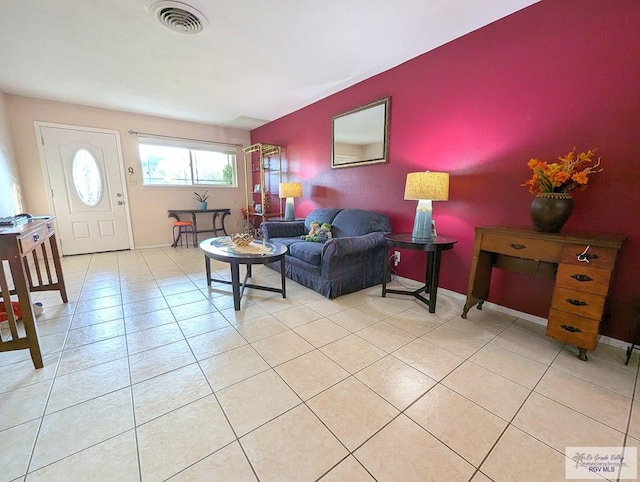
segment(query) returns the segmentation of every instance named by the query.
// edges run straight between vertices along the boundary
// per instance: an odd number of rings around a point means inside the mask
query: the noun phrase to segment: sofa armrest
[[[351,237],[334,238],[326,242],[323,248],[323,258],[328,257],[344,257],[372,249],[378,248],[386,245],[384,238],[384,232],[375,232],[364,235]]]
[[[274,221],[266,221],[261,224],[261,228],[265,241],[273,238],[294,237],[306,234],[304,221],[294,221],[290,222]]]

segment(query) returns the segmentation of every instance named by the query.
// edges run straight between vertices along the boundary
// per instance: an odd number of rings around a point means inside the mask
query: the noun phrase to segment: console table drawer
[[[565,312],[574,314],[595,320],[600,320],[604,309],[605,297],[604,295],[589,293],[563,288],[555,287],[553,294],[551,308]]]
[[[577,266],[570,264],[559,264],[556,277],[556,286],[564,288],[572,289],[583,292],[606,295],[608,291],[612,271],[608,270],[598,269],[583,265]]]
[[[599,322],[594,320],[551,309],[549,314],[546,335],[560,341],[589,350],[595,349],[598,340]]]
[[[617,254],[617,250],[612,248],[601,247],[584,244],[566,244],[562,253],[561,263],[585,266],[602,269],[613,270]]]
[[[489,233],[485,233],[482,238],[481,250],[523,258],[551,262],[559,262],[562,252],[562,244],[542,239],[534,239],[526,237],[512,236],[502,236]]]
[[[49,222],[38,229],[28,233],[19,238],[21,253],[24,254],[29,252],[36,246],[41,243],[50,236],[53,231],[53,228]]]

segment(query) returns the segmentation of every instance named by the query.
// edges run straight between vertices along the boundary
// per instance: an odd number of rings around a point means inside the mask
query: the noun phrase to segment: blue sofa
[[[261,224],[261,228],[265,240],[274,244],[286,245],[290,250],[286,255],[286,276],[291,279],[331,299],[372,286],[383,282],[383,267],[386,260],[386,247],[383,235],[391,231],[390,219],[385,215],[372,211],[356,209],[341,209],[325,208],[312,211],[304,221],[283,222],[279,221],[267,221]],[[305,241],[300,237],[308,234],[313,221],[331,224],[332,238],[324,243]],[[267,265],[272,269],[279,270],[279,262]]]

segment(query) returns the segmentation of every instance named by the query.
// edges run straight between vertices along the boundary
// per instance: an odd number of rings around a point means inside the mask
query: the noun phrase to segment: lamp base
[[[293,198],[286,198],[285,208],[284,219],[288,221],[291,221],[295,219],[294,206],[294,202]]]
[[[420,200],[417,207],[413,226],[412,237],[418,240],[428,240],[432,238],[432,217],[431,200]]]

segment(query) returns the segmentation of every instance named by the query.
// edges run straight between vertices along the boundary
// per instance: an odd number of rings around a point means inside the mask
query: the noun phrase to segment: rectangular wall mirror
[[[382,163],[388,162],[389,117],[390,105],[390,96],[333,117],[332,122],[332,155],[331,168],[341,168]]]

